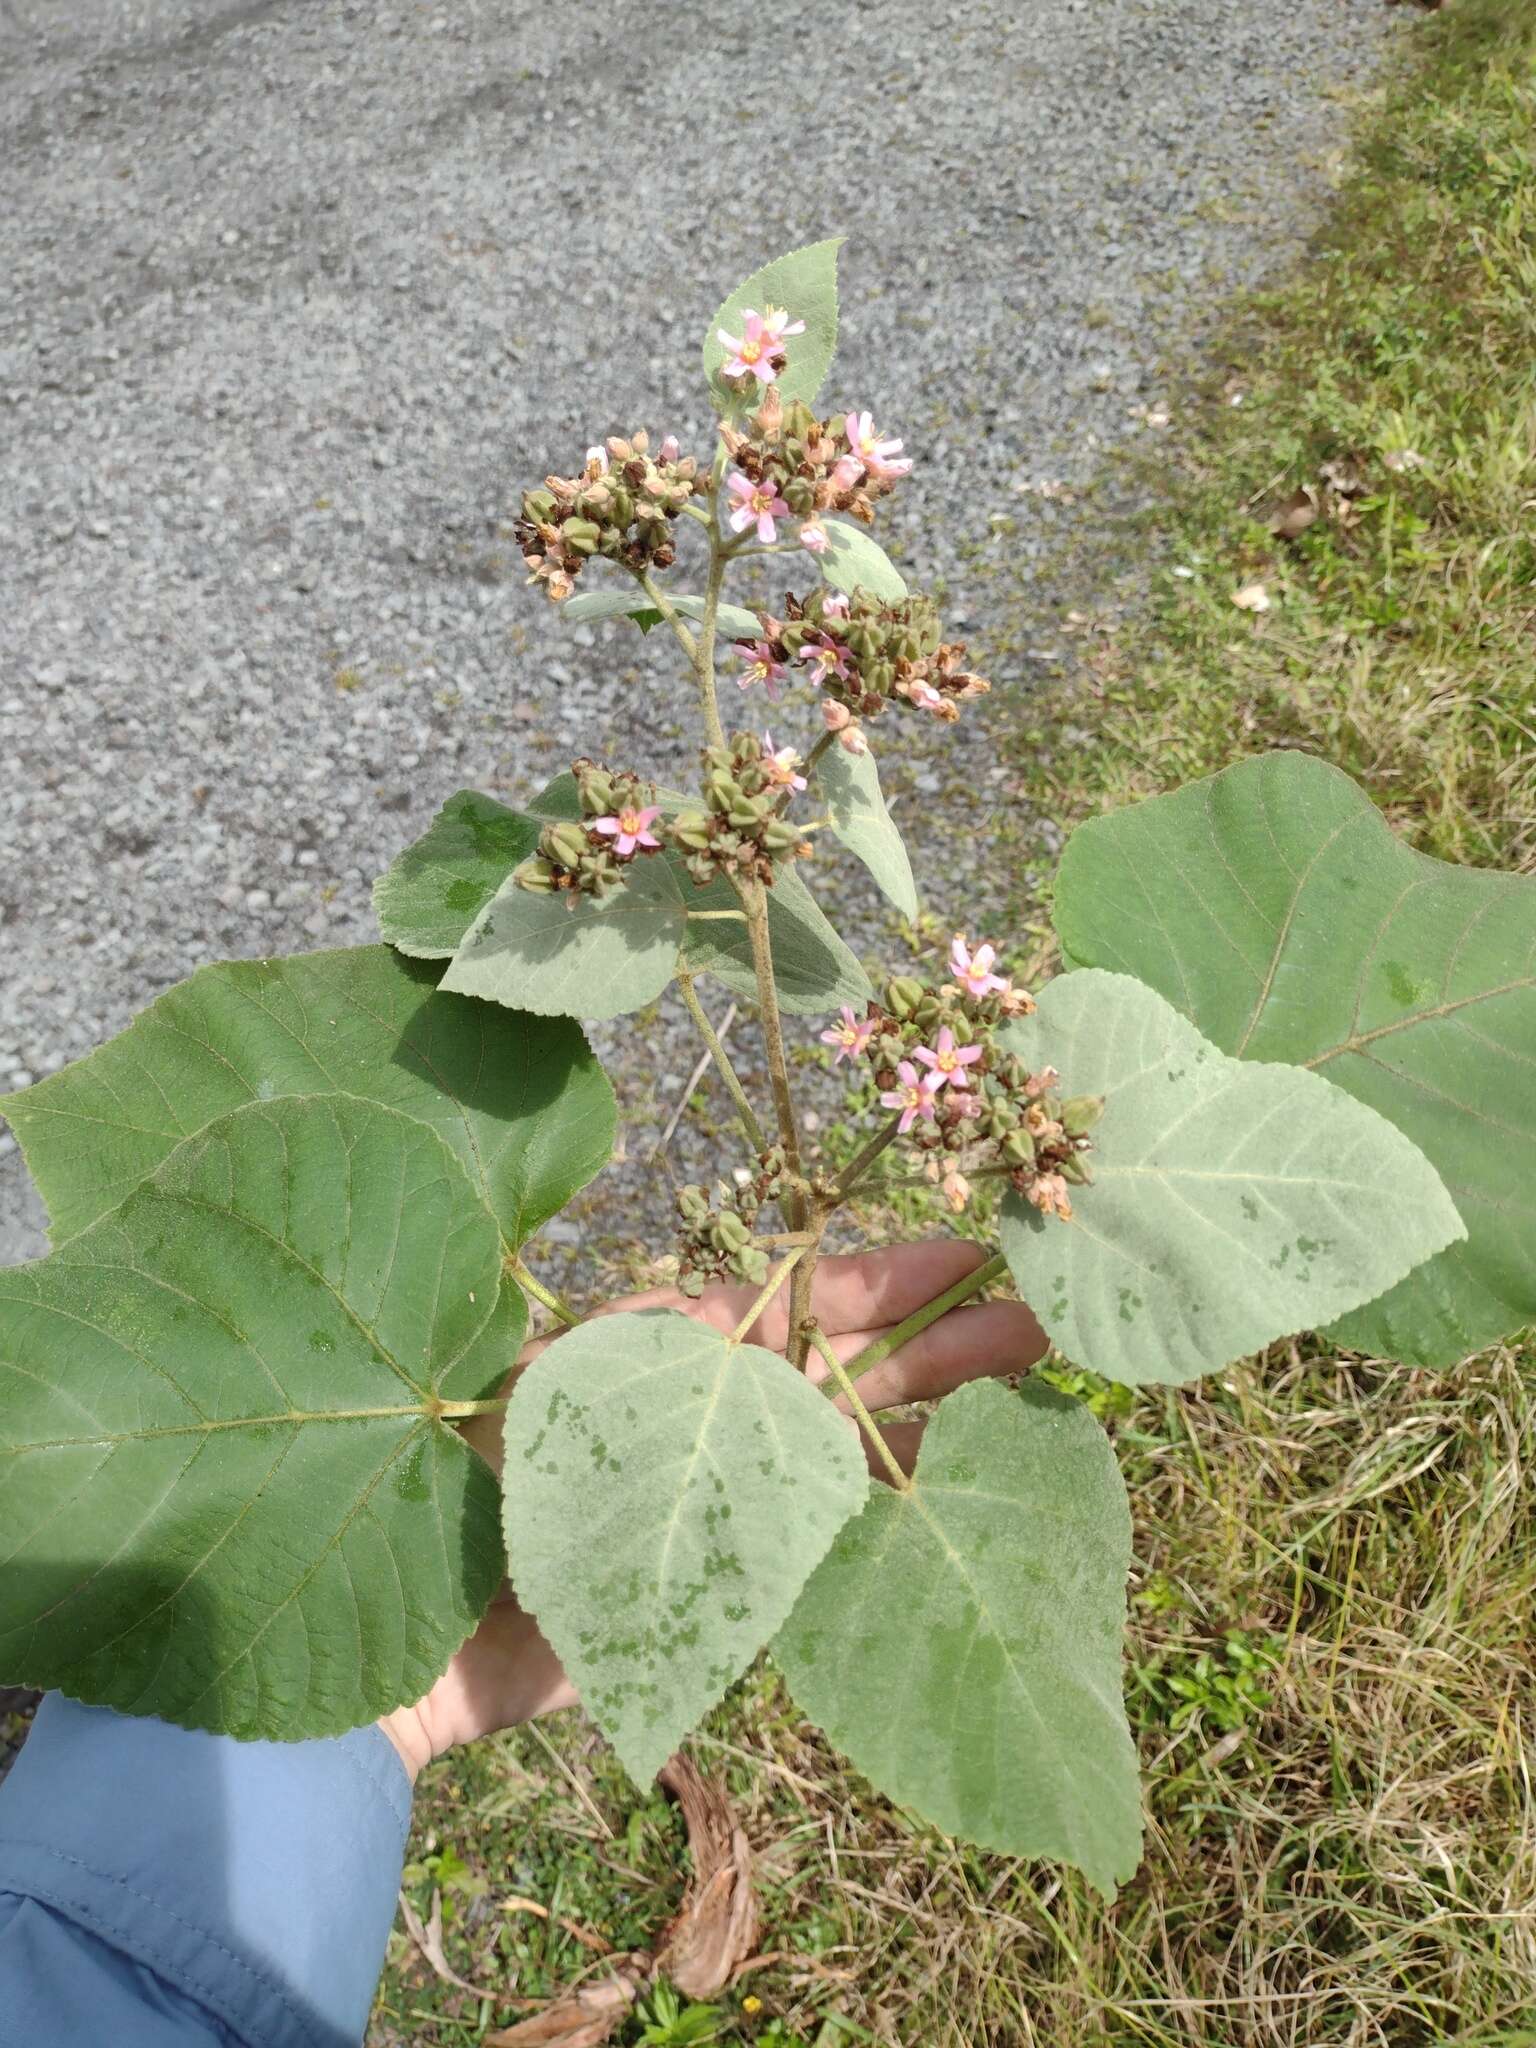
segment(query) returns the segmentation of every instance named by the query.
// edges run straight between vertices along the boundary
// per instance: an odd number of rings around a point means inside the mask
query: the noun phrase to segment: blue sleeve
[[[289,1744],[245,1743],[75,1704],[51,1694],[0,1793],[0,2048],[352,2048],[362,2040],[394,1912],[410,1808],[409,1782],[394,1747],[375,1726],[339,1738]]]

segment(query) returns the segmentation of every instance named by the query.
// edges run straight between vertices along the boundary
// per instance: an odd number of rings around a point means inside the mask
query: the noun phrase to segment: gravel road
[[[524,582],[504,524],[521,482],[572,466],[597,434],[643,424],[700,446],[708,422],[694,360],[704,317],[739,276],[788,245],[846,232],[843,347],[829,402],[864,402],[920,459],[888,543],[957,592],[949,620],[984,642],[1000,584],[963,585],[976,550],[1015,555],[1018,585],[1052,530],[1041,478],[1085,482],[1158,397],[1158,350],[1203,304],[1287,257],[1314,218],[1342,132],[1340,102],[1367,81],[1397,18],[1373,0],[783,0],[759,10],[635,0],[587,8],[319,0],[0,0],[0,686],[0,1090],[88,1051],[163,988],[208,960],[369,940],[369,882],[457,786],[519,790],[586,750],[676,774],[684,757],[684,693],[659,643],[569,627]],[[947,772],[935,755],[908,770],[906,816],[947,915],[972,886],[942,840]],[[0,1134],[0,1263],[42,1251],[42,1217],[10,1138]],[[658,1116],[692,1056],[663,1032],[653,1079]],[[994,721],[1030,683],[1027,646],[995,667]],[[960,742],[968,774],[988,774],[984,716]]]

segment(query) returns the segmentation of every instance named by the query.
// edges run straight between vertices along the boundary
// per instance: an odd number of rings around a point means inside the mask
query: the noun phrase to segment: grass
[[[762,1865],[766,1948],[787,1955],[724,1999],[709,2038],[787,2048],[874,2042],[913,2048],[1511,2048],[1536,2042],[1536,1798],[1531,1785],[1536,1428],[1530,1352],[1505,1345],[1434,1376],[1294,1345],[1188,1390],[1134,1394],[1070,1376],[1113,1429],[1137,1514],[1128,1697],[1145,1770],[1150,1835],[1141,1874],[1108,1909],[1067,1873],[985,1856],[939,1838],[877,1799],[820,1744],[765,1668],[710,1719],[697,1753],[725,1771]],[[1234,316],[1218,373],[1174,405],[1174,428],[1145,434],[1129,482],[1157,513],[1125,531],[1116,601],[1083,609],[1075,668],[1037,697],[1010,744],[1017,817],[1070,822],[1277,744],[1315,749],[1359,776],[1413,843],[1450,859],[1531,869],[1536,863],[1536,17],[1527,0],[1455,0],[1416,31],[1414,68],[1372,113],[1325,241],[1291,280]],[[577,1716],[482,1744],[423,1778],[407,1882],[422,1910],[442,1891],[449,1959],[468,1980],[538,1997],[656,1930],[681,1888],[679,1823],[661,1800],[639,1800]],[[376,2048],[472,2041],[511,2015],[437,1981],[398,1934],[371,2036]],[[1306,484],[1322,515],[1288,542],[1269,523]],[[1271,609],[1242,612],[1231,593],[1262,582]],[[1048,928],[1034,894],[1017,907],[1031,929]]]

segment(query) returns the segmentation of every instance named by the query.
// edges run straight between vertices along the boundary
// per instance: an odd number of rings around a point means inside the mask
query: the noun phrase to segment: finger
[[[1000,1301],[958,1308],[933,1323],[857,1379],[855,1388],[864,1404],[873,1411],[913,1401],[937,1399],[970,1380],[1025,1371],[1040,1361],[1050,1343],[1029,1307],[1019,1302]],[[843,1365],[850,1365],[862,1350],[885,1334],[878,1331],[845,1332],[833,1341],[833,1351]],[[809,1375],[819,1383],[828,1376],[825,1362],[813,1356]],[[846,1409],[846,1398],[840,1395],[837,1403]]]
[[[894,1325],[956,1284],[985,1260],[982,1247],[968,1240],[934,1239],[863,1253],[822,1259],[816,1271],[812,1309],[828,1335]]]

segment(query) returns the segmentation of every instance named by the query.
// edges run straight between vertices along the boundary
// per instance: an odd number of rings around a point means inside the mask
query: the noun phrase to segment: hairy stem
[[[521,1259],[514,1255],[504,1261],[504,1270],[527,1293],[537,1300],[567,1328],[577,1327],[582,1319],[558,1293],[541,1282],[531,1273]]]
[[[509,1397],[503,1397],[472,1401],[455,1401],[443,1402],[435,1409],[435,1419],[452,1422],[475,1416],[502,1413],[507,1406]]]
[[[671,603],[669,598],[657,587],[652,577],[644,571],[634,570],[636,580],[646,597],[670,627],[691,664],[697,661],[697,642],[694,634]]]
[[[823,756],[836,741],[837,735],[834,731],[827,730],[815,742],[805,763],[807,774],[813,769]]]
[[[808,1245],[798,1245],[773,1270],[746,1313],[726,1340],[732,1344],[739,1344],[778,1291],[785,1278],[796,1266],[809,1249]]]
[[[908,1490],[911,1482],[874,1420],[857,1393],[848,1371],[839,1361],[831,1345],[818,1326],[810,1324],[807,1331],[808,1337],[827,1366],[829,1373],[848,1402],[851,1410],[883,1464],[893,1485],[902,1490]]]
[[[720,1038],[708,1018],[697,995],[693,975],[680,967],[677,974],[678,986],[690,1015],[734,1104],[748,1141],[759,1155],[768,1147],[767,1137]]]
[[[759,878],[736,883],[747,917],[770,1080],[779,1135],[794,1190],[785,1204],[786,1219],[793,1230],[803,1230],[807,1224],[798,1129],[789,1081],[787,1059],[773,970],[765,888]]]
[[[997,1254],[865,1348],[848,1366],[849,1373],[856,1378],[873,1368],[942,1316],[1006,1274],[1007,1266],[1003,1254]]]
[[[837,1178],[837,1199],[840,1203],[858,1190],[867,1168],[893,1141],[899,1132],[900,1116],[892,1118],[888,1124],[874,1135]]]
[[[797,1370],[804,1372],[809,1350],[813,1323],[812,1292],[827,1213],[820,1205],[811,1203],[807,1219],[812,1241],[793,1273],[786,1355]]]

